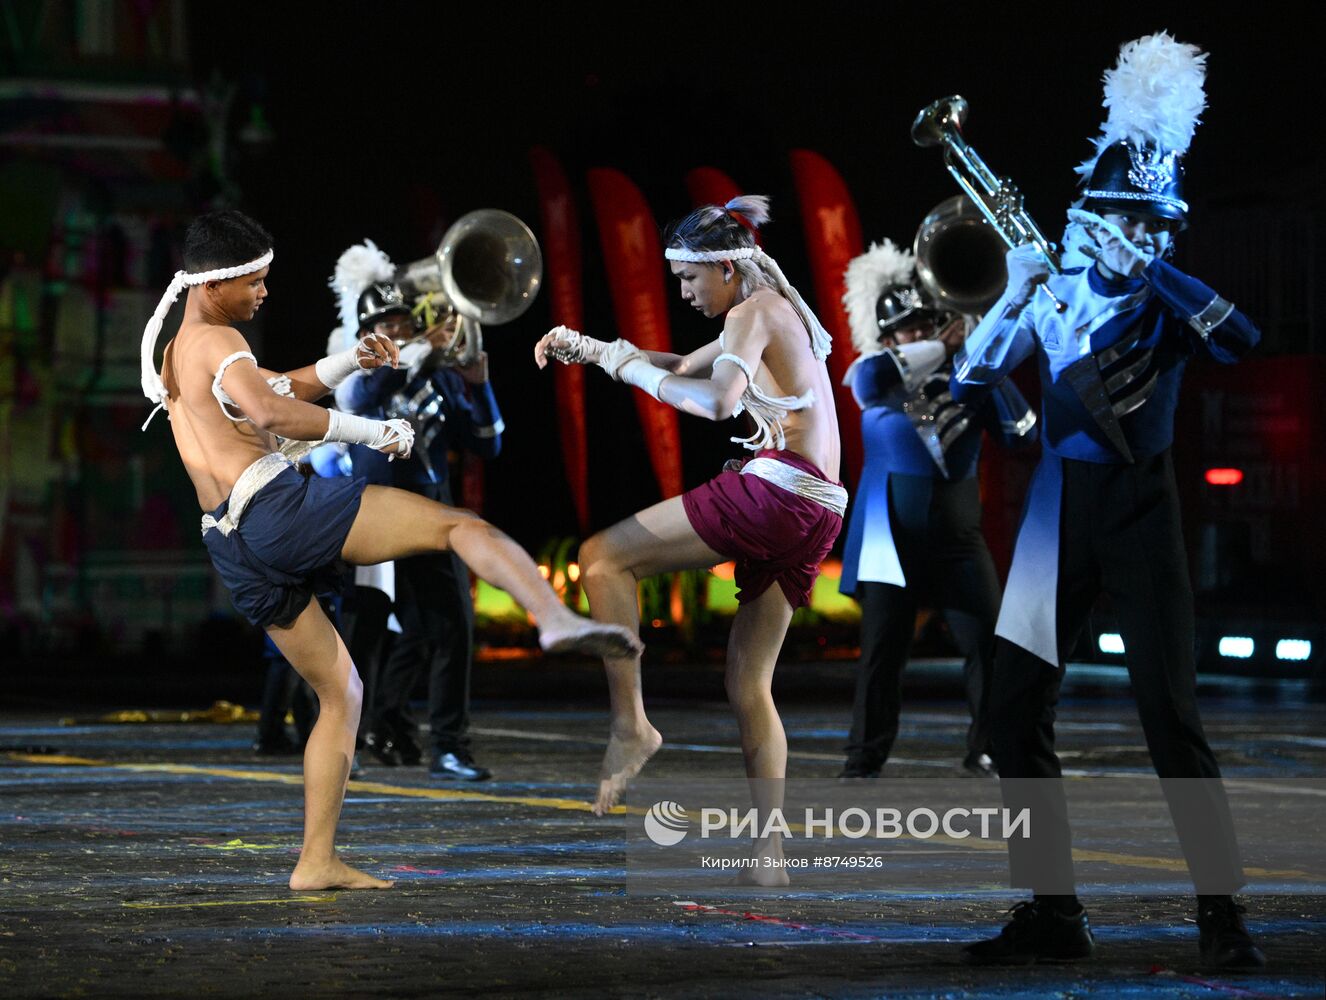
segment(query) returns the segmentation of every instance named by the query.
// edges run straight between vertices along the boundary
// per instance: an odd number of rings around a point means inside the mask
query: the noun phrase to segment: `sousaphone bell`
[[[535,299],[542,280],[542,254],[537,240],[528,226],[513,214],[494,209],[482,209],[465,214],[448,229],[434,254],[401,267],[393,278],[405,296],[413,302],[412,312],[426,330],[453,313],[459,318],[457,335],[449,346],[441,351],[440,364],[463,367],[475,362],[483,348],[482,326],[499,326],[522,316]]]

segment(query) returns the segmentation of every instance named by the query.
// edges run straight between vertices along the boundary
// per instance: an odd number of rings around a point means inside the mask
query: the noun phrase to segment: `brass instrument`
[[[482,350],[482,325],[502,325],[524,314],[536,296],[542,279],[542,257],[538,241],[524,222],[507,212],[485,208],[465,214],[448,229],[434,254],[399,268],[393,279],[412,305],[425,330],[454,314],[458,320],[457,334],[448,347],[439,350],[441,365],[464,367],[474,362]]]
[[[912,126],[912,139],[921,147],[945,146],[944,163],[959,186],[1010,248],[1033,243],[1045,259],[1052,274],[1063,273],[1057,248],[1046,238],[1024,207],[1022,194],[1012,180],[996,176],[963,137],[962,127],[968,112],[968,103],[961,96],[953,95],[934,102],[919,113]],[[1039,287],[1054,300],[1056,311],[1063,312],[1066,307],[1045,284]]]
[[[924,219],[917,230],[913,245],[918,279],[939,308],[975,317],[986,311],[1003,293],[1007,280],[1003,239],[967,196],[956,195],[938,204]]]

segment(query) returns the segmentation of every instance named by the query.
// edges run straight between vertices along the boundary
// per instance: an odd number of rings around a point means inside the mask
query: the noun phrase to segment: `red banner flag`
[[[565,173],[556,155],[544,147],[533,147],[529,153],[538,193],[546,277],[545,282],[553,324],[580,330],[584,325],[582,251],[580,222],[575,202]],[[571,493],[581,538],[587,536],[590,530],[587,431],[583,366],[554,364],[553,371],[558,430],[566,480]]]
[[[665,296],[663,256],[657,226],[641,192],[622,172],[602,167],[588,171],[589,189],[598,227],[619,333],[641,349],[665,352],[672,350]],[[635,402],[661,495],[666,499],[682,493],[682,474],[677,411],[633,389]]]
[[[840,382],[855,354],[851,339],[849,321],[842,299],[845,289],[845,270],[851,259],[864,251],[862,232],[855,206],[844,182],[834,167],[819,154],[806,150],[793,150],[789,155],[799,201],[813,281],[817,315],[833,338],[833,351],[827,362],[833,383],[844,453],[844,481],[854,483],[859,478],[863,456],[860,425],[860,411],[849,389]]]

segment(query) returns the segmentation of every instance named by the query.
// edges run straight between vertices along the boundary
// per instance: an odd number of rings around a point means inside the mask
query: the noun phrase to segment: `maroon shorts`
[[[828,554],[842,526],[842,516],[818,503],[797,495],[756,476],[726,470],[712,480],[681,495],[691,525],[706,545],[736,562],[737,601],[742,604],[755,600],[776,581],[793,609],[808,605],[821,562]],[[756,456],[772,458],[826,481],[826,477],[815,465],[794,452],[765,449]]]

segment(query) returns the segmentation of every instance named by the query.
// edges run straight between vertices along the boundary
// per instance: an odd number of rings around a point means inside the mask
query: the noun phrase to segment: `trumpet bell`
[[[943,145],[956,134],[960,134],[969,110],[968,102],[959,95],[951,95],[934,102],[919,112],[912,126],[911,134],[916,146],[929,147]]]
[[[942,202],[925,217],[917,231],[913,246],[918,279],[941,308],[969,315],[977,315],[987,310],[1004,291],[1007,281],[1004,240],[967,196],[957,195]]]

